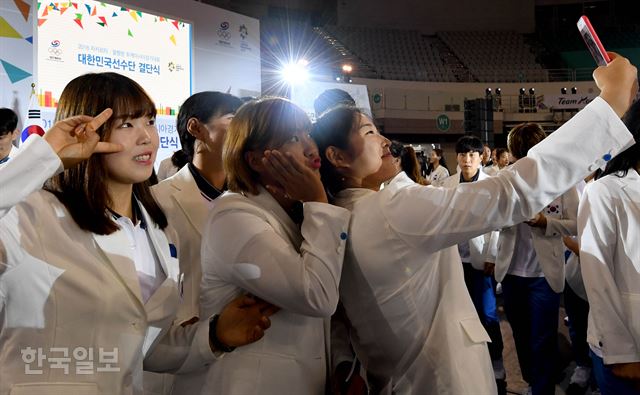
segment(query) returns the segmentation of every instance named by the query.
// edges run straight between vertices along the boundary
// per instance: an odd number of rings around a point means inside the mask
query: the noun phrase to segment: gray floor
[[[514,344],[511,328],[504,314],[502,307],[500,305],[499,310],[501,321],[501,327],[504,344],[503,358],[507,375],[507,389],[509,394],[523,394],[527,388],[527,384],[522,379]],[[568,330],[563,321],[565,314],[564,308],[561,307],[559,317],[559,346],[561,358],[571,359],[570,354],[568,338]],[[569,380],[575,367],[575,363],[571,362],[564,371],[565,375],[563,382],[556,386],[556,395],[565,395],[565,390],[569,384]],[[591,395],[592,393],[589,389],[586,394]]]

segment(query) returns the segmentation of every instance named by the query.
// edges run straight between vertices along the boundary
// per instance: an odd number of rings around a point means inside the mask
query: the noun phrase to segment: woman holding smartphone
[[[602,90],[601,96],[555,133],[532,149],[527,156],[495,177],[473,183],[464,184],[455,189],[423,188],[400,173],[380,192],[363,188],[363,180],[375,174],[383,181],[389,176],[378,171],[391,158],[388,140],[381,136],[369,118],[356,110],[345,108],[330,111],[319,119],[313,134],[325,163],[323,167],[323,182],[336,195],[336,203],[352,210],[348,250],[343,271],[340,296],[353,329],[354,347],[368,375],[369,386],[374,393],[431,394],[496,394],[496,388],[486,343],[489,339],[479,320],[465,286],[459,257],[454,245],[492,230],[527,220],[585,176],[607,155],[616,155],[633,141],[619,117],[628,107],[635,92],[630,88],[637,87],[636,69],[623,58],[618,58],[605,68],[596,71],[597,82]],[[581,141],[580,150],[576,150],[576,141]]]

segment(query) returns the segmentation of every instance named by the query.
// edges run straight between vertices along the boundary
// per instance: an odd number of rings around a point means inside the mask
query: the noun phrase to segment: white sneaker
[[[576,367],[570,379],[570,384],[574,383],[579,385],[582,387],[586,387],[589,382],[591,371],[591,367],[576,366]]]

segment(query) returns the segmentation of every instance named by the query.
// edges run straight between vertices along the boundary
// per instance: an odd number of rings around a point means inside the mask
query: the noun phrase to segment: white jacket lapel
[[[274,221],[269,220],[269,223],[275,228],[278,233],[284,233],[295,246],[298,250],[302,242],[302,237],[299,231],[299,227],[266,189],[259,187],[259,194],[255,195],[247,194],[247,198],[257,203],[277,219]]]
[[[199,190],[190,188],[183,189],[176,192],[173,197],[176,199],[176,203],[185,214],[192,226],[199,236],[201,236],[201,231],[204,227],[208,216],[208,206],[199,201],[203,199]]]

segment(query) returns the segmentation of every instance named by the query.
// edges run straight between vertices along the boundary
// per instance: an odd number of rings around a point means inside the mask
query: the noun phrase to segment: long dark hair
[[[598,178],[602,177],[609,174],[615,174],[619,177],[625,177],[628,173],[629,169],[637,166],[640,161],[640,101],[635,101],[623,117],[623,121],[635,139],[636,143],[609,161],[603,173]]]
[[[351,132],[359,128],[360,116],[363,112],[359,109],[355,107],[342,105],[329,110],[321,115],[313,127],[311,135],[317,144],[322,163],[320,170],[323,183],[329,194],[333,196],[342,189],[342,176],[326,157],[326,150],[331,146],[350,152],[350,138]]]
[[[107,108],[113,108],[113,115],[97,131],[101,141],[107,140],[114,124],[119,120],[127,118],[138,118],[144,116],[155,117],[156,113],[155,105],[141,86],[129,78],[116,73],[108,72],[87,74],[77,77],[67,84],[61,95],[55,117],[56,121],[77,115],[95,116]],[[108,177],[103,155],[93,155],[88,160],[53,177],[47,182],[45,189],[53,193],[65,206],[78,226],[84,230],[102,235],[111,234],[120,228],[112,220],[108,210],[112,203],[104,180]],[[133,193],[145,208],[154,222],[162,229],[167,227],[167,219],[151,193],[149,179],[133,185]]]
[[[410,146],[404,146],[400,157],[402,170],[406,173],[408,177],[418,184],[426,185],[426,180],[422,176],[420,167],[415,150]]]
[[[172,163],[178,168],[182,167],[193,160],[194,146],[196,138],[188,131],[188,122],[192,117],[204,124],[208,123],[213,117],[219,117],[228,114],[235,113],[242,104],[240,99],[230,94],[211,91],[206,91],[197,93],[187,98],[180,108],[176,121],[177,128],[182,148],[174,153],[171,159]]]

